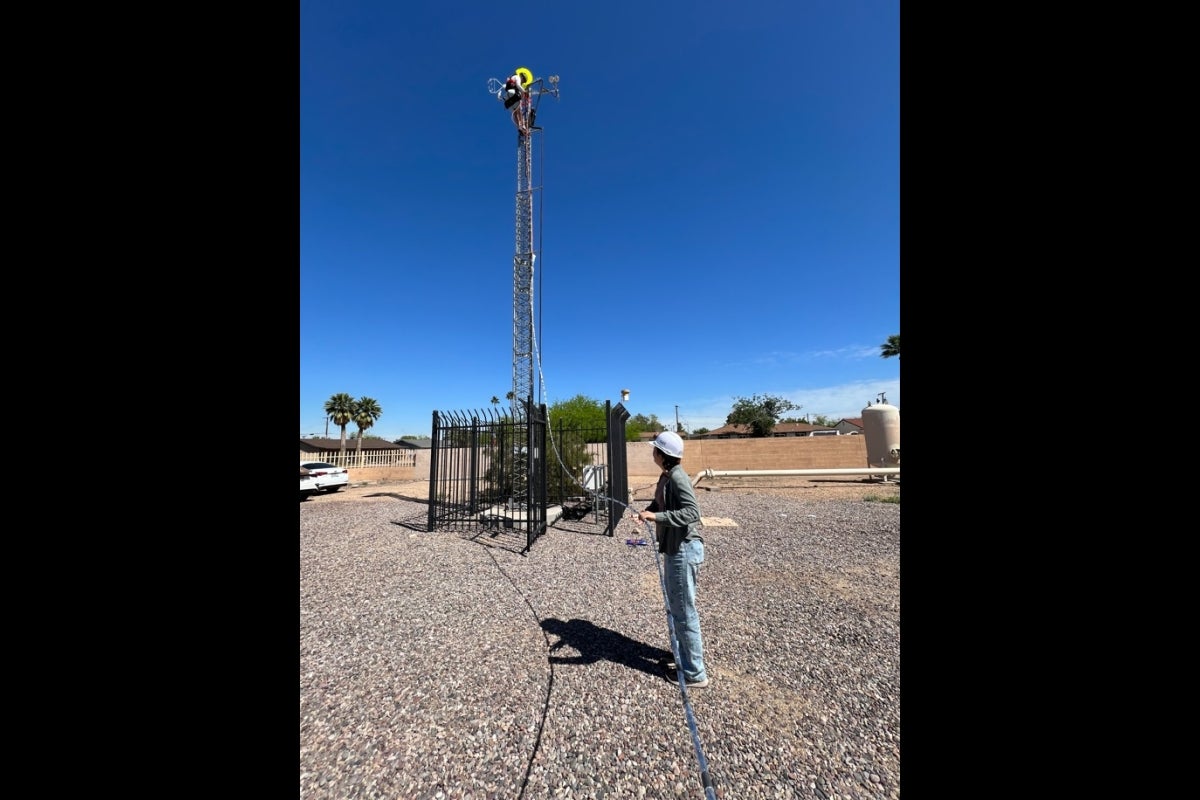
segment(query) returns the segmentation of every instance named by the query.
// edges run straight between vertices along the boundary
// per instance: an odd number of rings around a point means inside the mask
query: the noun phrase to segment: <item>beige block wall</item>
[[[740,439],[686,440],[682,465],[688,474],[694,476],[703,470],[778,470],[860,468],[869,467],[865,435],[849,436],[748,438]],[[388,483],[429,480],[431,450],[417,450],[415,467],[373,467],[351,468],[351,483]],[[659,471],[653,460],[653,445],[648,442],[632,442],[626,444],[627,474],[631,478],[657,475]]]
[[[750,438],[744,439],[695,439],[685,441],[682,465],[687,473],[693,476],[705,469],[720,470],[773,470],[859,468],[868,466],[865,436],[855,436]],[[659,469],[653,464],[652,444],[640,442],[627,444],[628,475],[656,475]]]

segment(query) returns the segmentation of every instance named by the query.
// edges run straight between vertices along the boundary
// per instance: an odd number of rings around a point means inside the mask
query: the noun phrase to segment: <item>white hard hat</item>
[[[659,433],[653,441],[653,445],[667,455],[676,458],[682,458],[683,454],[683,441],[677,434],[667,431]]]

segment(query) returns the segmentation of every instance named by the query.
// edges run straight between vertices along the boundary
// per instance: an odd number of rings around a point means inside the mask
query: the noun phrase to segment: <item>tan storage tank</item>
[[[867,466],[892,467],[900,467],[900,424],[899,409],[884,402],[863,409],[862,414],[868,461]]]

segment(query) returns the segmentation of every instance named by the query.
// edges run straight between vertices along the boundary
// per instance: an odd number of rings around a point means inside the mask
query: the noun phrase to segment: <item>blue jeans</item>
[[[701,540],[684,541],[676,555],[664,555],[664,577],[669,605],[675,633],[679,646],[680,665],[687,681],[701,681],[707,678],[703,656],[703,644],[698,613],[695,604],[696,586],[699,569],[704,560],[704,546]]]

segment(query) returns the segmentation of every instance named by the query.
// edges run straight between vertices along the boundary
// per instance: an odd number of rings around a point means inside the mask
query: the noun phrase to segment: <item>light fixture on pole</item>
[[[629,398],[630,394],[630,389],[621,389],[620,391],[622,402],[627,402]]]

